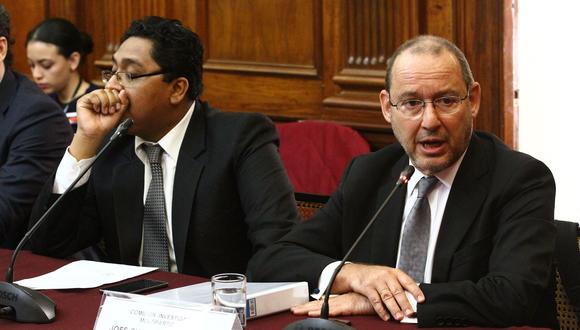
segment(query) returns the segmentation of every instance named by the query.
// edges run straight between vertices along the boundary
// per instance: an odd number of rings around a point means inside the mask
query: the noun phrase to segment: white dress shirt
[[[195,107],[194,101],[186,114],[177,125],[173,127],[170,131],[157,142],[164,150],[161,161],[163,172],[163,181],[167,218],[167,225],[166,223],[169,247],[169,268],[171,272],[178,272],[172,235],[172,208],[174,177],[180,148]],[[94,157],[78,161],[69,153],[68,149],[60,163],[56,173],[53,188],[53,193],[62,194],[73,181],[94,159]],[[137,156],[144,164],[144,180],[143,205],[145,202],[152,175],[151,174],[151,169],[146,152],[140,147],[144,144],[151,145],[155,143],[144,140],[136,135],[135,140],[134,149]],[[75,186],[76,188],[86,183],[90,175],[90,169]],[[143,239],[141,240],[141,250],[139,256],[139,264],[142,265]]]

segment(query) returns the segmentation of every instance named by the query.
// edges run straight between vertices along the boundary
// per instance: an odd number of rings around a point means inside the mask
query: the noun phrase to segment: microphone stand
[[[329,320],[329,299],[332,286],[338,274],[348,258],[364,236],[376,220],[379,214],[390,200],[398,188],[408,183],[409,179],[415,170],[414,166],[408,165],[401,173],[399,178],[391,192],[377,210],[371,219],[359,235],[356,240],[351,246],[337,267],[334,271],[324,294],[324,300],[322,305],[320,318],[309,318],[294,322],[286,326],[283,330],[305,330],[309,329],[328,330],[355,329],[350,326],[336,321]]]
[[[48,323],[53,321],[56,316],[55,310],[56,306],[54,302],[49,298],[41,293],[26,287],[13,283],[13,270],[17,255],[23,247],[37,230],[45,221],[53,210],[76,184],[86,173],[115,140],[124,135],[133,123],[132,118],[127,118],[119,125],[114,133],[109,140],[97,154],[95,158],[75,179],[69,186],[56,200],[51,206],[40,218],[26,233],[13,252],[11,260],[6,273],[6,282],[0,282],[0,317],[5,318],[9,318],[19,322],[28,323]]]

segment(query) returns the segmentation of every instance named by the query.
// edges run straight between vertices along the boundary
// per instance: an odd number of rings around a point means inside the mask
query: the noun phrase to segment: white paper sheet
[[[77,289],[92,288],[107,284],[116,282],[144,274],[158,269],[154,267],[143,267],[92,261],[82,260],[72,262],[52,272],[37,277],[16,281],[17,284],[37,290],[48,289]]]

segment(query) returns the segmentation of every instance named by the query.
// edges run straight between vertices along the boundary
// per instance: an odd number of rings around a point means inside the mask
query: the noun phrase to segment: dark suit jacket
[[[207,104],[197,101],[179,153],[174,182],[172,216],[173,239],[179,272],[207,277],[220,272],[245,272],[248,260],[253,253],[269,245],[287,233],[298,218],[292,190],[277,152],[277,135],[273,123],[261,114],[226,113],[211,109]],[[94,164],[89,182],[72,193],[31,241],[33,252],[60,257],[64,257],[104,239],[109,261],[137,265],[142,237],[144,166],[134,152],[134,136],[124,136]],[[37,219],[56,196],[51,196],[52,179],[36,204],[33,219]]]
[[[420,326],[479,325],[502,326],[523,324],[553,326],[555,309],[552,293],[547,290],[551,277],[551,265],[555,242],[555,230],[553,219],[555,184],[549,169],[542,163],[527,155],[510,150],[495,137],[484,133],[475,133],[453,183],[444,213],[435,251],[432,278],[432,284],[420,284],[427,301],[418,305],[418,321]],[[320,273],[329,263],[341,259],[390,191],[409,160],[401,146],[396,143],[377,152],[354,159],[345,172],[340,186],[323,209],[310,220],[299,225],[281,240],[252,259],[249,266],[252,281],[290,281],[307,280],[312,288],[316,288]],[[354,262],[370,263],[395,267],[405,198],[405,189],[400,189],[383,211],[370,231],[349,259]]]
[[[64,114],[54,102],[25,77],[7,69],[0,83],[0,246],[14,248],[25,232],[33,203],[45,182],[58,165],[61,158],[72,137],[71,129]]]

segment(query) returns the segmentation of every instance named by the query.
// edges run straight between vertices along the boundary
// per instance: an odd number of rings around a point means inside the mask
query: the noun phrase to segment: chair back
[[[565,330],[580,329],[580,232],[577,223],[565,221],[556,220],[557,234],[555,264],[556,262],[556,285],[555,296],[557,311],[557,316],[561,330]]]
[[[303,220],[308,220],[314,216],[319,209],[323,208],[329,197],[328,196],[311,194],[301,193],[295,193],[296,204],[298,208],[299,213]]]
[[[313,120],[288,123],[281,123],[276,125],[280,139],[280,155],[294,189],[297,192],[325,195],[330,195],[336,188],[348,163],[353,157],[370,151],[369,143],[356,131],[345,126],[330,122]]]

